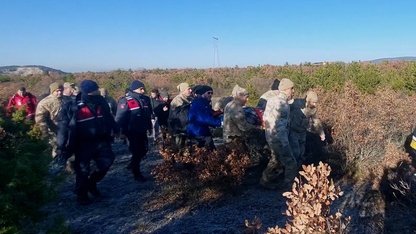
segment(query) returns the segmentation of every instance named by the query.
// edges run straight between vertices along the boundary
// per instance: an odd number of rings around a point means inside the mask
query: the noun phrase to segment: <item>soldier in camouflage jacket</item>
[[[224,109],[223,135],[224,141],[227,148],[233,146],[237,148],[246,152],[249,150],[245,142],[246,133],[250,130],[257,127],[247,122],[245,114],[243,107],[247,101],[249,95],[246,89],[239,87],[241,86],[236,85],[233,90],[232,94],[233,100],[226,105]]]
[[[269,189],[276,190],[279,186],[282,188],[287,188],[293,181],[297,174],[297,163],[294,157],[289,141],[290,108],[288,102],[293,98],[294,90],[294,83],[288,79],[282,79],[279,85],[279,92],[278,96],[272,97],[267,103],[263,118],[265,125],[265,136],[271,150],[271,158],[266,168],[263,173],[260,184]],[[283,183],[279,184],[274,180],[278,177],[275,172],[277,171],[278,163],[279,161],[285,168]]]
[[[61,84],[54,82],[49,87],[50,91],[50,95],[41,100],[38,104],[36,110],[35,118],[36,124],[40,127],[43,137],[49,138],[49,142],[52,147],[52,158],[56,157],[58,153],[57,150],[57,144],[58,122],[58,115],[61,109],[62,101],[62,95],[63,87]]]

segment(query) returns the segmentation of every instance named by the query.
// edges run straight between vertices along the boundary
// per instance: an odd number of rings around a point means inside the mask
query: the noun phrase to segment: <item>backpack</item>
[[[247,122],[254,125],[259,126],[263,126],[263,114],[260,109],[252,107],[244,106],[243,109],[244,112],[246,117]]]
[[[168,122],[169,132],[173,135],[182,133],[186,134],[187,130],[188,121],[188,117],[190,109],[191,103],[187,103],[170,110],[169,115]]]

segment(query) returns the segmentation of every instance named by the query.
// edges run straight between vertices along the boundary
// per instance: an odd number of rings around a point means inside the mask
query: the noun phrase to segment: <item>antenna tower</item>
[[[217,37],[213,37],[214,54],[214,68],[219,67],[220,67],[219,56],[218,43],[218,39]]]

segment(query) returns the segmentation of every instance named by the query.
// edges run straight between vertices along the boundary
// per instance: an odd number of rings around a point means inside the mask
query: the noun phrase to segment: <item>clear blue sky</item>
[[[387,1],[383,0],[306,0],[302,1],[282,0],[140,0],[0,0],[0,66],[15,65],[42,65],[69,72],[98,71],[106,71],[118,69],[161,68],[197,68],[246,66],[296,64],[304,62],[335,61],[362,61],[388,57],[416,56],[416,13],[416,1],[412,0]]]

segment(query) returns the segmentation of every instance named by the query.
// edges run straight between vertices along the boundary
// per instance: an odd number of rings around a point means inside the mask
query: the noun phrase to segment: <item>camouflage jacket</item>
[[[286,94],[281,91],[277,96],[270,98],[267,103],[263,118],[265,125],[265,134],[267,142],[280,142],[284,146],[289,145],[288,134],[289,136],[290,112],[290,108],[288,102],[288,98]]]
[[[183,104],[187,104],[191,102],[192,100],[192,98],[190,97],[185,97],[182,93],[178,95],[172,100],[170,105],[171,109],[175,109],[178,106],[182,106]]]
[[[51,94],[43,99],[39,102],[36,109],[35,120],[38,125],[43,133],[45,134],[49,131],[48,130],[54,133],[58,133],[58,115],[61,109],[62,102],[62,98],[60,97],[56,97]]]
[[[231,142],[230,136],[244,136],[245,132],[246,132],[256,127],[255,126],[247,122],[245,114],[243,110],[242,105],[240,101],[235,99],[226,105],[224,109],[223,132],[224,142],[227,143]]]

